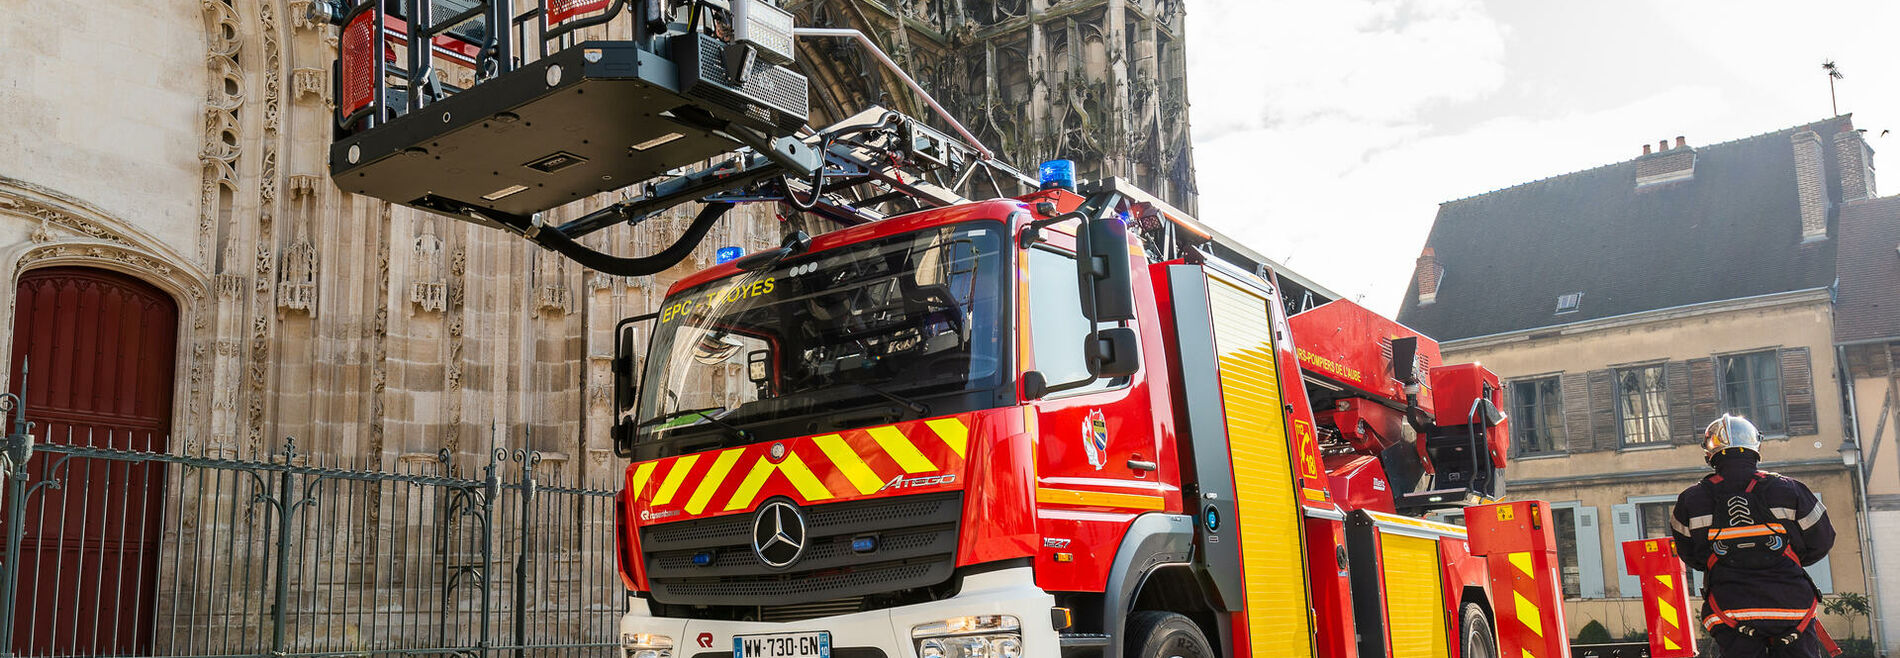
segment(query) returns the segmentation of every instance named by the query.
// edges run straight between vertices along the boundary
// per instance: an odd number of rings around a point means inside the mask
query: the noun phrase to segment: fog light
[[[672,658],[672,649],[673,643],[670,636],[647,633],[622,634],[621,641],[624,658]]]
[[[1020,658],[1021,650],[1020,623],[1016,617],[1008,615],[978,615],[952,618],[914,626],[912,632],[919,658]]]

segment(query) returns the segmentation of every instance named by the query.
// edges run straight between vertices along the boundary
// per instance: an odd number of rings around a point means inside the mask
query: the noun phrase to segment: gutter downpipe
[[[1857,528],[1862,556],[1864,588],[1869,594],[1870,635],[1876,658],[1884,658],[1887,654],[1881,613],[1877,548],[1871,532],[1871,516],[1867,502],[1867,488],[1864,463],[1865,453],[1862,449],[1858,420],[1857,398],[1851,374],[1846,365],[1846,345],[1837,345],[1835,353],[1837,376],[1845,393],[1846,418],[1844,427],[1860,457],[1853,465]]]

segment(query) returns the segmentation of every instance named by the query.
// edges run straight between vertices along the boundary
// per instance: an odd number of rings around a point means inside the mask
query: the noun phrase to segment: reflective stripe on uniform
[[[1743,608],[1743,609],[1725,610],[1721,611],[1731,619],[1738,621],[1755,621],[1759,620],[1790,621],[1800,622],[1807,618],[1812,609]],[[1725,623],[1717,613],[1705,616],[1702,623],[1705,629],[1712,629],[1715,625]]]
[[[1670,520],[1672,527],[1676,534],[1686,536],[1691,534],[1691,529],[1680,521],[1671,515]]]
[[[1821,521],[1825,514],[1826,510],[1825,505],[1817,500],[1811,512],[1806,516],[1801,519],[1798,523],[1802,530],[1807,530],[1813,527],[1817,523]]]
[[[1708,539],[1713,540],[1785,534],[1785,528],[1779,524],[1773,523],[1767,523],[1712,530]]]
[[[1715,518],[1711,515],[1702,515],[1689,518],[1688,527],[1692,530],[1707,528],[1712,526]]]
[[[1784,520],[1794,520],[1798,517],[1795,509],[1786,507],[1774,507],[1769,509],[1773,517]]]

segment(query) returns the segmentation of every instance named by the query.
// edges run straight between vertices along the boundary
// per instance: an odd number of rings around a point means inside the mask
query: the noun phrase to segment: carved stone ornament
[[[315,68],[298,68],[293,70],[293,86],[295,99],[300,102],[325,100],[327,88],[324,70]]]
[[[422,233],[416,237],[412,245],[410,301],[423,312],[443,312],[447,306],[447,285],[442,273],[442,240],[434,234],[434,219],[427,219],[422,222]]]
[[[278,303],[280,307],[289,310],[298,310],[313,315],[316,307],[316,280],[317,252],[310,240],[304,222],[298,222],[293,240],[283,254],[284,263],[278,288]]]

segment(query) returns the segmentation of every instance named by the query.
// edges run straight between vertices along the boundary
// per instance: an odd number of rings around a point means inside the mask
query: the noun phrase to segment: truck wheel
[[[1217,658],[1199,626],[1187,617],[1176,613],[1160,611],[1140,611],[1130,616],[1127,623],[1128,639],[1127,651],[1130,658]]]
[[[1461,636],[1462,640],[1461,649],[1461,658],[1498,658],[1496,637],[1490,620],[1482,607],[1476,603],[1466,602],[1462,608]]]

